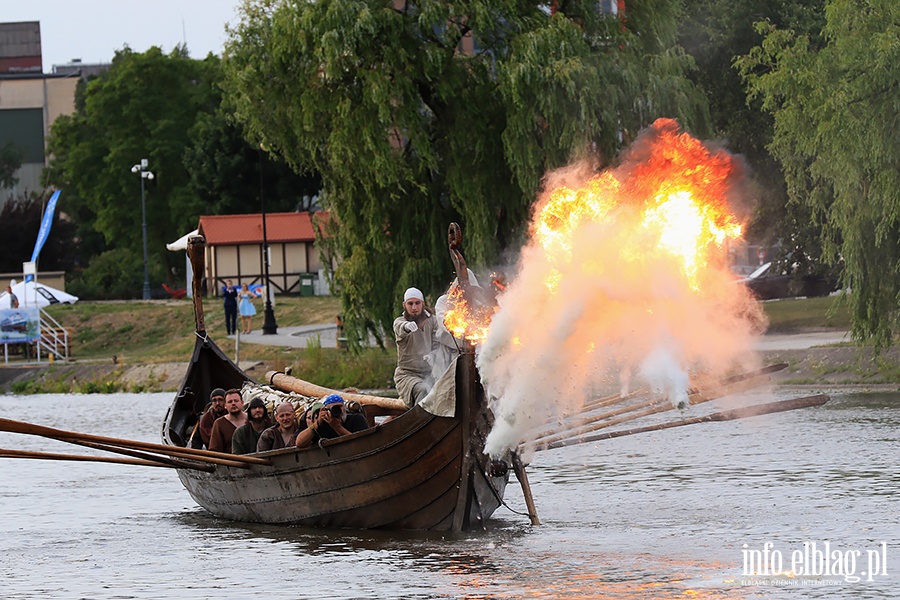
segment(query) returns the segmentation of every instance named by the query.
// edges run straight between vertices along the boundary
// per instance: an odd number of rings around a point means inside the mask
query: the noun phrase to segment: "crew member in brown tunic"
[[[235,430],[247,423],[248,417],[243,411],[243,400],[239,389],[230,389],[225,394],[225,406],[227,414],[217,419],[214,423],[210,437],[209,450],[228,453],[232,453],[232,440]]]

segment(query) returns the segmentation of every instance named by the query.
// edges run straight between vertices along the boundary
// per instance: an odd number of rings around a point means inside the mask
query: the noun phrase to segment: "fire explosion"
[[[741,236],[741,227],[729,205],[735,184],[735,161],[725,150],[714,151],[679,129],[675,120],[659,119],[624,153],[621,165],[598,174],[576,166],[549,175],[534,212],[528,245],[523,250],[515,280],[500,297],[496,314],[473,314],[461,299],[447,316],[453,332],[479,342],[478,363],[484,384],[496,402],[497,425],[488,440],[488,451],[496,455],[520,442],[524,430],[548,418],[577,411],[585,397],[613,384],[625,391],[636,377],[677,403],[685,397],[691,372],[722,373],[735,366],[750,366],[754,324],[763,319],[758,308],[732,278],[727,267],[727,243]]]

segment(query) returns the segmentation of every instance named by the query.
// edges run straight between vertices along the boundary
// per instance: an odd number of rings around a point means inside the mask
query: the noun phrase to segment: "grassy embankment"
[[[871,346],[859,346],[849,342],[826,347],[818,347],[802,350],[769,351],[763,353],[767,363],[785,362],[790,366],[776,378],[780,384],[826,386],[896,386],[900,381],[900,345],[878,352]],[[839,295],[824,298],[792,299],[764,303],[763,307],[770,321],[768,332],[780,334],[802,333],[829,330],[851,330],[851,321],[848,308]]]
[[[75,365],[58,365],[39,376],[14,382],[10,389],[18,393],[41,392],[152,391],[164,388],[154,379],[153,370],[140,382],[124,382],[120,379],[129,366],[168,363],[183,364],[194,346],[193,322],[191,301],[80,302],[70,306],[51,307],[49,312],[69,330],[73,338],[71,353]],[[395,351],[370,348],[357,355],[331,348],[312,347],[303,349],[241,343],[241,360],[262,362],[254,372],[259,376],[266,370],[291,366],[305,378],[329,387],[381,388],[390,386],[395,362]],[[791,351],[766,357],[791,364],[790,383],[875,381],[883,383],[900,381],[900,371],[892,359],[862,354],[856,347],[807,351]],[[769,317],[769,332],[792,333],[829,329],[846,330],[851,326],[847,308],[838,303],[837,297],[766,302],[762,306]],[[338,299],[327,297],[305,298],[279,298],[275,310],[279,327],[331,323],[340,310]],[[223,314],[219,300],[210,299],[204,302],[207,329],[229,355],[233,355],[233,343],[225,338]],[[85,365],[97,365],[96,375],[84,370]],[[254,327],[261,328],[262,314],[255,317]]]
[[[57,364],[39,377],[25,378],[12,384],[9,389],[16,393],[54,392],[58,393],[77,392],[152,391],[163,389],[151,367],[144,381],[138,383],[121,381],[133,365],[185,364],[194,346],[192,302],[186,300],[155,301],[79,302],[73,305],[49,307],[48,312],[68,330],[72,339],[70,354],[75,364]],[[353,385],[362,388],[381,388],[390,386],[396,356],[392,350],[367,349],[358,355],[314,344],[306,349],[263,345],[242,342],[240,349],[241,362],[261,362],[254,372],[259,376],[267,370],[291,366],[306,378],[328,387],[341,388]],[[329,297],[301,298],[279,298],[274,310],[279,327],[332,323],[340,309],[339,299]],[[233,342],[225,337],[224,317],[220,300],[204,300],[205,328],[229,356],[234,356]],[[259,329],[263,323],[260,313],[254,320],[254,328]]]
[[[839,302],[841,296],[828,296],[830,297],[792,299],[764,302],[762,306],[769,320],[768,332],[788,334],[832,329],[837,330],[847,330],[851,329],[850,316],[847,305]]]

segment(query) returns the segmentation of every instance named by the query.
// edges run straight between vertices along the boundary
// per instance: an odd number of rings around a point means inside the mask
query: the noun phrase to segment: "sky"
[[[201,59],[211,52],[220,56],[226,38],[225,23],[235,23],[241,0],[24,0],[2,0],[1,22],[40,21],[41,30],[43,72],[50,73],[54,64],[69,64],[74,58],[89,64],[111,62],[115,52],[126,45],[136,52],[144,52],[152,46],[160,46],[166,54],[177,45],[186,41],[190,57]]]

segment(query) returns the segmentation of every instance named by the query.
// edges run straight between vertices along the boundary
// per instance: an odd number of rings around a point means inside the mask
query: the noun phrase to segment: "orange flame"
[[[741,227],[727,207],[728,179],[734,167],[726,152],[712,153],[699,141],[685,133],[678,134],[675,121],[661,119],[654,125],[655,137],[651,140],[649,153],[625,173],[607,171],[590,179],[578,189],[573,190],[563,186],[550,191],[546,202],[537,213],[531,233],[544,250],[552,264],[561,265],[572,261],[573,236],[586,223],[615,222],[616,229],[606,233],[619,237],[624,244],[620,257],[639,263],[651,255],[663,254],[673,258],[693,290],[702,288],[702,273],[713,254],[717,254],[727,239],[735,239],[741,237]],[[559,273],[553,272],[545,280],[546,287],[553,293],[559,288]]]
[[[454,284],[448,293],[448,303],[449,309],[444,316],[444,325],[454,337],[463,338],[473,343],[480,343],[486,340],[493,311],[490,307],[469,302],[464,295],[462,288],[458,285]]]
[[[676,121],[660,118],[651,129],[647,143],[625,155],[624,167],[608,170],[570,187],[562,185],[546,192],[544,203],[537,208],[531,227],[531,237],[541,248],[548,265],[542,284],[554,296],[563,284],[568,266],[576,262],[584,272],[600,276],[609,270],[608,260],[626,268],[616,270],[630,277],[652,277],[652,270],[664,265],[668,274],[682,278],[686,290],[701,293],[710,262],[723,256],[722,250],[727,240],[741,238],[741,226],[729,209],[727,199],[734,164],[725,151],[713,152],[687,133],[680,133]],[[444,324],[455,336],[479,343],[487,339],[493,310],[470,306],[456,286],[450,293],[450,310],[445,315]],[[603,256],[574,255],[578,236],[603,235],[615,240],[616,254]],[[495,291],[505,292],[507,287],[494,285]],[[597,224],[601,229],[585,227]]]

